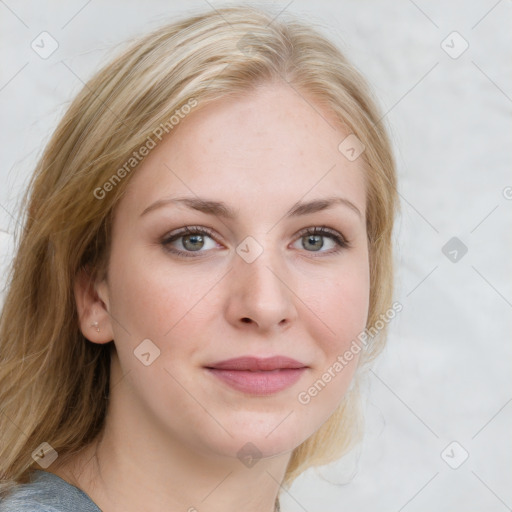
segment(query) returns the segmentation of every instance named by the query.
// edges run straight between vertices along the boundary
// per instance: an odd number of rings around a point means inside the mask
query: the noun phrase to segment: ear
[[[88,267],[82,267],[75,277],[74,288],[74,292],[80,328],[84,336],[93,343],[104,344],[113,340],[113,332],[111,318],[109,312],[109,307],[108,286],[105,280],[100,283],[93,282]]]

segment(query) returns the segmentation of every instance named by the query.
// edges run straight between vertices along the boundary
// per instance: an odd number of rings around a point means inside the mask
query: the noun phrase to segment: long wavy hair
[[[21,203],[21,232],[16,238],[16,251],[10,268],[0,324],[0,495],[6,494],[15,484],[28,482],[36,463],[31,453],[43,442],[48,442],[63,458],[77,453],[101,433],[108,405],[111,343],[104,345],[89,342],[80,331],[73,287],[78,271],[88,267],[92,281],[105,277],[109,258],[111,222],[114,210],[136,170],[136,164],[105,193],[97,193],[113,176],[153,136],[158,127],[170,128],[169,119],[193,100],[199,107],[229,95],[246,93],[259,84],[283,81],[329,109],[349,133],[354,133],[365,147],[362,156],[367,192],[367,228],[370,268],[370,300],[367,326],[372,326],[391,305],[393,291],[393,226],[398,207],[395,164],[391,144],[375,100],[363,77],[337,47],[311,25],[288,15],[281,22],[261,8],[238,6],[198,13],[166,25],[134,41],[90,79],[71,104],[41,155]],[[350,388],[331,417],[309,438],[293,451],[282,485],[287,486],[308,467],[321,466],[340,458],[361,440],[363,430],[360,381],[360,371],[382,351],[388,333],[385,325],[360,354],[359,366]]]

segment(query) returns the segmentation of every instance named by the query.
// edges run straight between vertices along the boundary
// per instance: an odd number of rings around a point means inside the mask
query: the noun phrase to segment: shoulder
[[[64,512],[63,509],[56,509],[48,505],[41,504],[36,500],[22,498],[20,499],[14,498],[16,499],[0,499],[0,512]]]
[[[74,486],[57,476],[51,473],[39,470],[35,470],[29,483],[20,484],[15,487],[2,499],[0,499],[0,512],[102,512],[87,495],[80,489]]]

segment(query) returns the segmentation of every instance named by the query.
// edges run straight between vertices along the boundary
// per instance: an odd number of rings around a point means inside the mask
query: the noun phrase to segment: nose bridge
[[[290,319],[293,315],[293,298],[292,287],[283,254],[279,247],[274,243],[272,235],[248,237],[239,244],[235,263],[234,284],[232,299],[238,302],[237,308],[239,316],[250,318],[260,325],[267,324],[277,324],[284,319]]]
[[[275,295],[283,292],[281,289],[283,285],[281,275],[285,274],[285,267],[282,261],[282,255],[277,247],[273,247],[272,236],[267,235],[264,237],[259,235],[258,240],[251,236],[242,241],[237,248],[237,253],[239,257],[236,266],[237,274],[239,278],[244,280],[246,286],[250,285],[254,292]]]

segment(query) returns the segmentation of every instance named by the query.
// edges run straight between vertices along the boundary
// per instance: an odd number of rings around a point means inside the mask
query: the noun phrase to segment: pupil
[[[184,237],[184,245],[186,248],[194,250],[200,248],[200,247],[192,245],[192,247],[187,247],[187,241],[188,239],[192,239],[192,244],[198,243],[197,242],[198,241],[194,239],[200,239],[199,242],[199,243],[202,242],[202,236],[200,235],[186,235],[188,236]]]
[[[308,238],[308,243],[311,243],[314,249],[316,248],[317,249],[321,248],[323,244],[318,245],[318,244],[315,245],[315,238],[318,243],[320,236],[318,235],[310,235]]]

